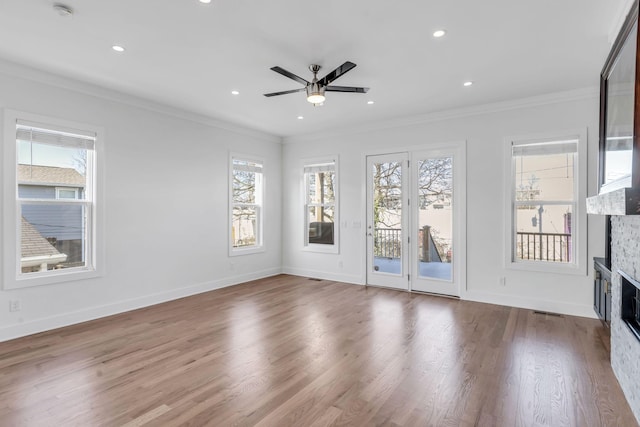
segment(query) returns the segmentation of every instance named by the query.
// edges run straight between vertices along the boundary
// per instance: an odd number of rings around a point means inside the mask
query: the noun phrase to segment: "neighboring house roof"
[[[73,168],[67,168],[46,166],[18,164],[18,183],[22,184],[45,185],[54,186],[58,185],[63,186],[67,186],[84,187],[86,182],[85,178]]]
[[[43,237],[36,229],[36,228],[23,217],[21,226],[22,258],[50,256],[60,255],[60,252]]]

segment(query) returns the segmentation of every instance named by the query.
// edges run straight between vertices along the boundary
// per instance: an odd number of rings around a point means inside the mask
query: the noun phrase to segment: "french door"
[[[392,288],[459,296],[461,287],[464,283],[465,244],[464,239],[464,145],[434,150],[405,152],[371,156],[367,156],[367,284]]]
[[[406,231],[408,227],[408,153],[403,153],[367,156],[367,195],[367,283],[371,285],[388,287],[400,289],[408,289],[408,262],[407,253],[409,240]]]

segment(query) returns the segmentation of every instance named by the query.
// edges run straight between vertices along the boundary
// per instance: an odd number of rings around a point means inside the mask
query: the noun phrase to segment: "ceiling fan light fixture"
[[[318,93],[316,93],[308,96],[307,99],[308,102],[314,104],[322,104],[325,100],[326,99],[325,96]]]
[[[325,91],[324,87],[322,87],[317,83],[314,82],[308,86],[306,90],[307,92],[307,102],[314,104],[322,104],[325,100],[325,94],[324,96]]]

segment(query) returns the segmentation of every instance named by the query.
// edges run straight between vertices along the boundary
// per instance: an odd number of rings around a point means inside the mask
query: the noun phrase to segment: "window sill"
[[[4,289],[8,290],[50,285],[100,277],[102,273],[93,269],[70,269],[66,271],[39,273],[32,273],[27,276],[25,275],[15,278],[6,278]]]
[[[325,244],[308,244],[303,247],[303,251],[307,252],[318,253],[339,254],[339,249],[336,244],[331,245]]]
[[[231,257],[247,255],[265,252],[265,250],[264,246],[258,246],[260,247],[255,247],[238,249],[232,248],[229,252],[229,256]]]
[[[509,261],[506,266],[507,269],[521,271],[531,271],[535,272],[559,274],[578,275],[586,275],[586,271],[582,264],[568,263],[560,263],[548,261],[516,261],[518,262]]]

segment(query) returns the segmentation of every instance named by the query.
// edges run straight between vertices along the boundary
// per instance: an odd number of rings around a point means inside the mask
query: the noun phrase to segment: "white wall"
[[[597,130],[598,101],[595,89],[576,92],[403,120],[357,131],[329,133],[291,139],[282,148],[278,138],[186,113],[0,61],[0,107],[100,126],[106,130],[106,274],[99,278],[54,285],[0,291],[0,341],[273,274],[282,271],[361,284],[365,283],[365,201],[364,160],[367,153],[422,147],[450,141],[467,141],[467,286],[463,298],[593,317],[591,268],[582,276],[517,271],[504,269],[503,226],[504,136],[589,128],[589,195],[596,194]],[[227,254],[227,162],[229,150],[265,158],[267,170],[266,252],[230,259]],[[303,252],[301,159],[339,154],[340,158],[340,202],[342,226],[340,254]],[[589,217],[589,258],[603,255],[603,218]],[[8,312],[9,300],[21,299],[22,311]],[[499,285],[500,276],[506,276],[506,288]]]
[[[105,129],[105,160],[106,274],[100,278],[15,290],[0,290],[0,341],[10,338],[69,324],[280,272],[281,146],[279,138],[217,122],[61,78],[10,64],[0,62],[0,107],[100,126]],[[230,151],[254,155],[265,159],[266,184],[265,253],[228,258],[228,213],[227,209],[228,155]],[[21,299],[22,311],[9,313],[9,300]],[[4,212],[13,206],[2,206]],[[2,143],[13,144],[14,139]]]
[[[283,272],[364,284],[366,279],[365,238],[365,182],[364,159],[367,153],[391,152],[455,141],[467,141],[467,289],[462,294],[462,298],[563,313],[594,317],[592,295],[592,257],[604,255],[604,221],[600,218],[589,217],[588,254],[583,275],[558,274],[512,270],[505,268],[504,242],[504,137],[546,132],[588,129],[588,195],[596,194],[598,127],[598,98],[596,89],[552,95],[417,118],[407,118],[397,122],[379,125],[374,128],[285,139],[283,150],[283,248]],[[340,156],[341,245],[339,254],[322,254],[302,251],[301,158],[336,154]],[[506,277],[506,286],[499,286],[500,276]]]

